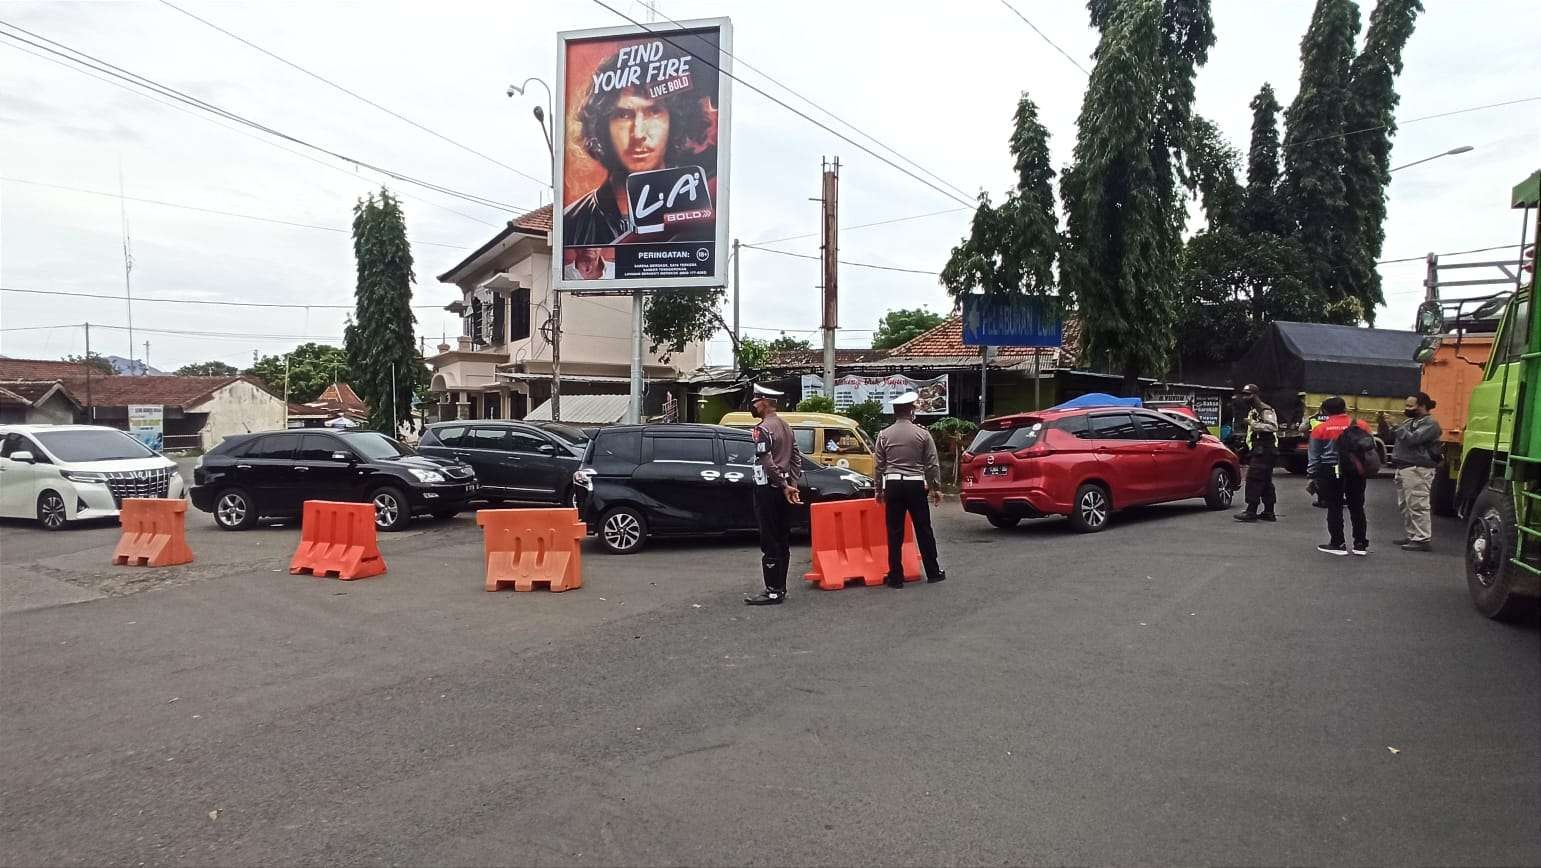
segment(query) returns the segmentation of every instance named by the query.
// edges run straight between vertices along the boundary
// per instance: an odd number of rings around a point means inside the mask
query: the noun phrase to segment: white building
[[[462,331],[453,344],[440,344],[438,354],[427,359],[434,371],[430,387],[438,402],[438,418],[521,418],[551,397],[552,347],[543,326],[549,321],[553,295],[550,284],[550,206],[518,217],[475,252],[437,278],[461,289],[461,300],[445,308],[462,317]],[[564,295],[562,303],[561,381],[563,395],[623,394],[628,391],[631,353],[631,298]],[[705,347],[698,342],[667,358],[650,353],[643,357],[648,386],[675,381],[704,364]],[[649,388],[648,407],[663,401],[663,389]]]

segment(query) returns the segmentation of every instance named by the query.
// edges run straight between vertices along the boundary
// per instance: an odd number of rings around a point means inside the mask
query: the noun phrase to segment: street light
[[[1473,150],[1473,146],[1467,145],[1463,145],[1438,154],[1391,168],[1389,171],[1393,172],[1423,163],[1438,159],[1447,156],[1451,156],[1463,154]]]
[[[533,110],[533,115],[540,124],[550,152],[554,160],[554,143],[551,132],[547,123],[547,117],[551,115],[552,111],[549,107],[553,102],[552,92],[549,86],[539,78],[532,77],[525,80],[522,84],[509,86],[506,93],[510,97],[517,95],[524,96],[527,88],[533,83],[538,84],[547,91],[548,107],[544,108],[538,104]]]
[[[556,211],[555,165],[554,142],[547,120],[549,116],[554,124],[554,98],[550,86],[540,78],[530,77],[520,84],[509,86],[506,92],[508,97],[523,96],[530,84],[539,84],[546,92],[548,100],[546,109],[538,104],[533,108],[533,115],[541,127],[552,162],[551,175],[553,197],[552,224],[562,216]],[[561,395],[561,371],[560,367],[561,321],[562,314],[561,293],[552,288],[549,344],[552,349],[551,417],[554,422],[561,421],[560,399]],[[561,256],[560,251],[555,251],[556,255]]]

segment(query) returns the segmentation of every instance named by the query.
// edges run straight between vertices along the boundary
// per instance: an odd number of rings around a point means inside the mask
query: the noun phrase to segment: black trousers
[[[1355,547],[1363,548],[1368,546],[1365,506],[1366,478],[1349,470],[1319,469],[1316,479],[1318,495],[1327,506],[1327,523],[1330,544],[1339,545],[1345,544],[1343,512],[1346,505],[1349,513]]]
[[[1274,514],[1276,499],[1276,493],[1273,477],[1273,473],[1277,457],[1277,450],[1271,447],[1259,447],[1251,450],[1246,469],[1244,496],[1248,512],[1256,513],[1260,502],[1264,514]]]
[[[762,570],[765,589],[785,593],[790,551],[790,504],[786,501],[783,489],[767,485],[755,485],[754,504],[759,530],[762,555]]]
[[[926,576],[931,577],[941,573],[926,493],[925,483],[919,480],[890,480],[884,482],[883,492],[889,563],[887,577],[893,579],[903,577],[902,556],[905,516],[909,516],[913,525]]]

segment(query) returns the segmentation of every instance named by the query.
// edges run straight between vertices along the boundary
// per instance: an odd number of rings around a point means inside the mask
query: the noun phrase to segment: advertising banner
[[[164,407],[160,405],[127,405],[128,421],[128,433],[152,450],[161,451],[164,447]]]
[[[596,292],[639,289],[660,290],[725,286],[726,264],[730,97],[731,21],[723,18],[683,22],[680,26],[620,27],[558,33],[555,177],[560,214],[553,220],[553,285],[560,290]]]
[[[842,413],[852,405],[871,400],[881,401],[885,413],[892,413],[891,399],[910,390],[916,391],[920,396],[916,406],[916,415],[947,415],[949,411],[949,379],[947,374],[928,379],[914,379],[903,375],[873,376],[844,375],[836,378],[834,400],[836,413]],[[802,376],[802,398],[823,393],[823,376],[810,374]]]
[[[1063,342],[1063,325],[1052,300],[1019,296],[1003,297],[973,294],[962,296],[963,344],[970,346],[1059,347]]]

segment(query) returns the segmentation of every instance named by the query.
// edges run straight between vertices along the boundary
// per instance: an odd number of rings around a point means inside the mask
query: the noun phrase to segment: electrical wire
[[[440,133],[320,75],[218,25],[166,0],[158,0],[164,5],[306,75],[460,149],[510,171],[547,189],[551,187],[550,182],[532,175]]]
[[[971,208],[976,204],[966,197],[961,197],[906,168],[824,123],[801,111],[753,84],[745,81],[706,58],[694,57],[700,62],[792,113],[918,182],[945,196]],[[604,0],[591,1],[683,52],[689,53],[668,35],[644,24],[612,6]]]
[[[165,298],[136,296],[132,299],[137,302],[185,304],[193,305],[316,310],[355,310],[355,305],[277,303],[271,302],[249,302],[222,300],[188,299]],[[0,292],[52,296],[104,299],[119,301],[124,300],[123,295],[117,295],[49,290],[41,290],[0,286]],[[442,310],[445,305],[411,305],[413,309],[427,310],[431,309]]]
[[[1014,13],[1047,43],[1085,75],[1089,77],[1090,73],[1077,61],[1060,47],[1007,0],[999,0],[1004,6]]]
[[[330,156],[341,161],[363,167],[400,181],[487,207],[515,214],[535,210],[469,193],[394,171],[304,140],[185,93],[66,45],[4,21],[0,21],[1,26],[49,44],[44,45],[10,33],[0,32],[0,36],[55,55],[77,65],[102,73],[217,116],[222,117],[272,136]]]
[[[1496,246],[1467,250],[1433,254],[1437,256],[1451,256],[1487,252],[1512,248],[1522,246],[1514,244],[1505,244]],[[1426,260],[1427,254],[1421,256],[1381,260],[1374,263],[1378,265],[1411,262],[1422,262]]]
[[[351,229],[302,223],[279,219],[219,210],[153,199],[129,196],[118,193],[106,192],[4,176],[0,176],[0,182],[14,183],[37,187],[124,200],[203,213],[250,220],[297,228],[351,234]],[[468,245],[428,241],[410,242],[415,244],[465,250]]]
[[[919,269],[891,266],[844,260],[836,260],[841,264],[848,266],[895,272],[919,274],[931,276],[939,276],[937,272]],[[820,255],[805,254],[748,244],[741,243],[741,247],[797,258],[819,261],[823,259]]]
[[[1517,99],[1437,113],[1404,120],[1397,119],[1393,122],[1400,128],[1417,122],[1453,116],[1478,111],[1536,101],[1541,101],[1541,95]],[[1283,149],[1305,145],[1347,136],[1389,128],[1392,124],[1382,124],[1297,142],[1285,142]]]
[[[852,231],[910,221],[964,211],[974,211],[974,207],[965,208],[957,207],[942,210],[848,226],[839,227],[839,231]],[[764,239],[751,242],[740,242],[747,245],[763,245],[820,236],[820,232],[811,232],[797,235],[771,239]]]

